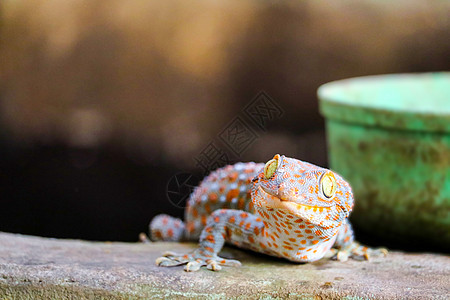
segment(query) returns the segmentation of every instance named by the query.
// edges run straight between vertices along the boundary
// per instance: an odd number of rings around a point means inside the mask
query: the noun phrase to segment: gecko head
[[[263,169],[253,180],[252,198],[256,209],[261,208],[266,208],[279,209],[286,213],[301,218],[306,221],[317,224],[322,223],[328,223],[333,221],[340,222],[348,216],[353,207],[353,195],[349,184],[341,177],[337,174],[327,169],[319,167],[309,163],[277,154],[270,160],[265,165]]]

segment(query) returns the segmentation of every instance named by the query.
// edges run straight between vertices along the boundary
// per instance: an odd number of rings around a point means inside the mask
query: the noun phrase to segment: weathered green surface
[[[289,262],[235,249],[226,248],[223,254],[241,260],[243,266],[239,268],[225,268],[220,272],[203,270],[193,273],[185,273],[181,267],[165,268],[157,267],[153,262],[164,251],[170,249],[182,252],[193,249],[194,244],[158,243],[148,244],[100,243],[66,240],[59,240],[0,233],[0,299],[25,299],[48,298],[59,299],[108,298],[206,298],[223,299],[228,297],[257,298],[354,299],[446,299],[450,291],[447,280],[450,273],[450,258],[443,255],[390,253],[388,257],[366,262],[353,261],[343,262],[324,260],[309,264],[294,264]]]
[[[342,175],[351,183],[356,199],[356,205],[352,220],[358,227],[377,234],[382,237],[414,245],[427,243],[430,248],[445,250],[450,249],[450,73],[378,76],[346,80],[325,85],[319,91],[322,112],[326,118],[330,162],[331,168]]]
[[[434,132],[445,132],[450,133],[450,72],[440,72],[438,73],[408,74],[396,74],[360,77],[337,81],[322,85],[318,91],[321,112],[326,118],[347,123],[394,129]]]

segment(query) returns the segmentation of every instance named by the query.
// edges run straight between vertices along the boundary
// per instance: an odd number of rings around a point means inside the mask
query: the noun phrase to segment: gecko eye
[[[279,156],[278,153],[275,157],[267,162],[264,167],[264,177],[267,179],[271,178],[274,174],[278,166],[278,162]]]
[[[320,181],[320,184],[321,190],[323,194],[326,198],[332,198],[334,195],[336,191],[336,181],[333,174],[329,172],[326,172],[322,177]]]

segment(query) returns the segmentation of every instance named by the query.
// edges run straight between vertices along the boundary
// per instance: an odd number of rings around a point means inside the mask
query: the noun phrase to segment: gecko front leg
[[[200,267],[205,266],[211,270],[217,271],[221,269],[221,266],[241,266],[240,262],[236,260],[222,258],[218,255],[226,241],[241,248],[253,249],[257,249],[257,242],[262,235],[264,224],[258,217],[250,213],[239,210],[227,209],[220,209],[215,211],[209,216],[206,226],[203,230],[200,237],[200,244],[198,249],[191,253],[182,255],[171,252],[167,252],[156,260],[157,266],[173,266],[185,264],[185,271],[198,271]]]
[[[362,245],[354,240],[354,235],[352,227],[350,222],[346,219],[340,229],[338,233],[336,241],[333,247],[326,256],[341,261],[346,261],[350,257],[356,260],[368,260],[372,257],[386,256],[388,254],[388,250],[384,248],[370,248],[366,246]]]

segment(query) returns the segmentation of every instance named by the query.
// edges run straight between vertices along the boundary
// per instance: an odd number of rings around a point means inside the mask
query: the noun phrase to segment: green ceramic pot
[[[450,249],[450,72],[417,74],[400,74],[360,77],[332,82],[321,86],[318,91],[321,113],[325,117],[328,142],[330,167],[349,181],[353,188],[356,204],[352,216],[352,220],[356,227],[384,238],[399,241],[410,247],[424,245],[423,248]]]

